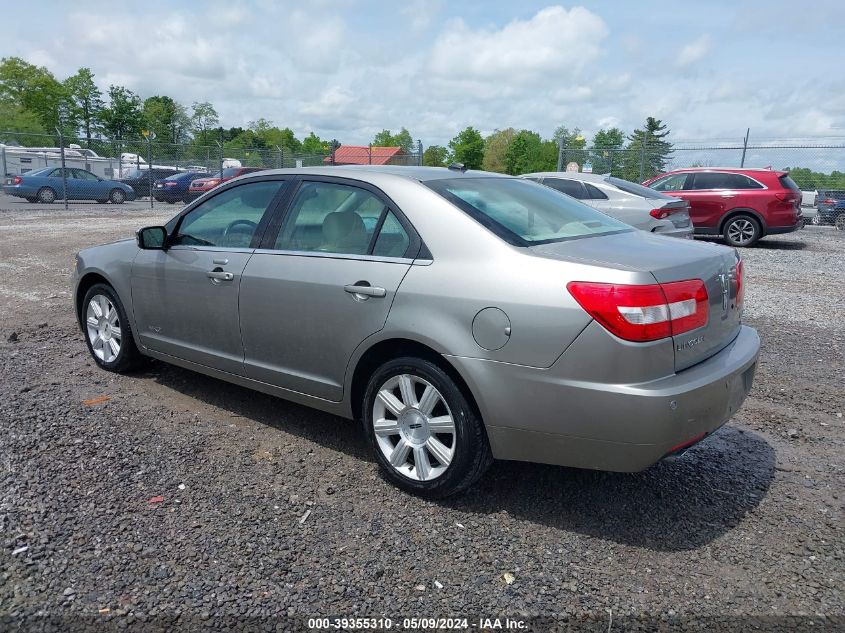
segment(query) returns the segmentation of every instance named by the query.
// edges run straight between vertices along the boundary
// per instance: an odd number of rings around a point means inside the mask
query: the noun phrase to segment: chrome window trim
[[[248,247],[236,247],[214,246],[190,245],[184,245],[180,244],[178,245],[173,245],[163,250],[178,250],[195,251],[218,252],[222,251],[236,253],[252,253],[256,250]]]
[[[285,250],[273,249],[254,249],[253,254],[264,254],[303,257],[307,257],[350,260],[379,262],[384,263],[411,264],[424,260],[417,260],[413,258],[376,256],[363,254],[333,253],[331,252],[306,251]]]

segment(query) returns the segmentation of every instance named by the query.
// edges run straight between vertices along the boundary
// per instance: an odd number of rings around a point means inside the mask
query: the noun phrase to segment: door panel
[[[167,250],[141,250],[133,263],[132,276],[133,309],[139,337],[143,345],[150,349],[239,375],[243,375],[243,354],[238,323],[238,291],[242,273],[251,254],[250,249],[241,251],[196,249],[188,247],[174,247]],[[231,280],[209,278],[208,272],[231,273]]]
[[[319,255],[310,256],[272,252],[257,252],[249,261],[243,274],[240,297],[241,312],[240,319],[247,376],[281,387],[334,401],[341,401],[347,363],[356,347],[366,338],[383,327],[396,291],[410,266],[408,260],[391,262],[344,258]],[[357,295],[344,287],[367,281],[373,290],[373,296]]]

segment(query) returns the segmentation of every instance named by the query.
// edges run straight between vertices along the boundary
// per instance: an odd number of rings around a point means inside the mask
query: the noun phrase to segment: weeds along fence
[[[154,186],[156,180],[183,175],[184,179],[210,177],[239,168],[263,169],[345,165],[349,164],[366,165],[422,165],[422,147],[419,143],[409,153],[397,148],[364,146],[329,148],[317,153],[293,153],[281,147],[240,147],[161,143],[145,138],[103,140],[64,136],[6,132],[0,131],[0,184],[14,180],[14,176],[44,170],[38,174],[54,181],[42,184],[43,191],[28,192],[30,201],[51,202],[57,200],[105,200],[149,198],[151,208],[157,201],[165,201]],[[101,181],[118,181],[132,190],[114,186],[109,190]],[[126,195],[114,192],[122,189]]]

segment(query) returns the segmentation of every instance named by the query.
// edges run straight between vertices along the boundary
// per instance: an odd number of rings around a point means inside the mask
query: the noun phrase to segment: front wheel
[[[371,446],[386,478],[402,489],[424,497],[439,498],[459,493],[474,483],[486,470],[492,461],[491,451],[481,420],[465,396],[449,375],[432,362],[414,357],[403,357],[385,363],[371,377],[364,397],[363,424]]]
[[[95,362],[103,369],[115,372],[124,372],[133,369],[139,365],[141,357],[132,337],[131,327],[123,305],[112,288],[105,284],[94,284],[85,295],[81,309],[87,346]]]
[[[735,247],[746,247],[754,245],[761,237],[762,233],[759,221],[752,216],[743,214],[735,216],[728,220],[723,229],[723,237],[728,244]]]
[[[837,229],[845,231],[845,213],[840,213],[836,218],[834,223]]]
[[[126,193],[120,189],[113,189],[110,193],[109,200],[114,204],[121,204],[125,201],[126,197]]]

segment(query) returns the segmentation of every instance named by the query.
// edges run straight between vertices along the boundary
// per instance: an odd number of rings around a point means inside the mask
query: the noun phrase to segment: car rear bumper
[[[643,470],[689,442],[694,443],[723,425],[740,407],[751,388],[761,342],[754,328],[743,326],[730,344],[709,359],[671,376],[638,384],[614,384],[575,380],[556,375],[556,364],[546,370],[475,359],[448,357],[469,384],[479,403],[494,456],[498,458],[612,471],[631,472]]]
[[[689,226],[681,228],[674,228],[667,230],[652,231],[657,235],[689,239],[694,239],[694,228],[691,222]]]
[[[765,230],[766,235],[782,234],[788,233],[802,229],[803,224],[799,216],[799,220],[795,224],[788,226],[776,227],[768,226]]]

